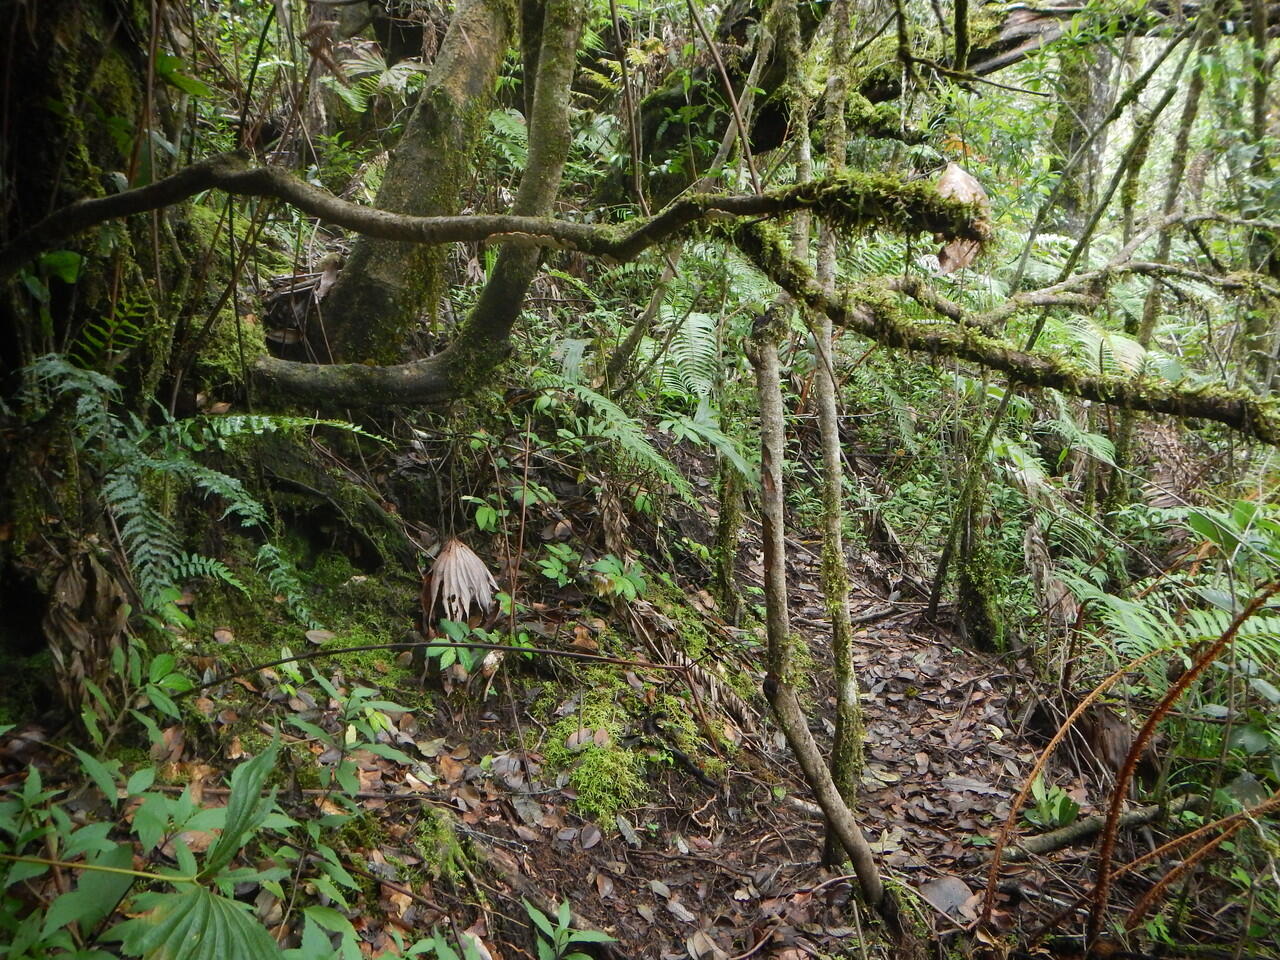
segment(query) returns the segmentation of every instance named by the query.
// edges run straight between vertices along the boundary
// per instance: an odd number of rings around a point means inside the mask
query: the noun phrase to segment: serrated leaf
[[[155,767],[143,767],[130,776],[126,785],[126,791],[129,796],[137,796],[147,791],[154,782],[156,774]]]
[[[142,915],[118,925],[109,932],[109,938],[121,940],[125,952],[146,960],[274,960],[283,956],[281,950],[264,928],[252,917],[249,906],[216,894],[203,887],[195,886],[173,892],[146,894],[137,898],[133,905],[145,909]]]
[[[536,926],[548,937],[554,938],[555,932],[549,919],[535,906],[526,899],[522,901],[527,913]]]

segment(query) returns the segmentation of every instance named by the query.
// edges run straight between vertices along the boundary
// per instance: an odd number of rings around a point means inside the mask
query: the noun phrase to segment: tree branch
[[[207,190],[218,189],[231,194],[278,199],[317,219],[372,237],[428,244],[484,241],[532,246],[560,247],[623,262],[699,223],[715,219],[778,216],[798,209],[812,209],[848,228],[885,225],[905,232],[927,231],[962,239],[985,239],[989,229],[970,206],[941,198],[926,182],[906,182],[890,176],[854,174],[811,181],[754,195],[695,194],[674,202],[655,215],[622,225],[590,225],[537,216],[497,215],[419,217],[392,213],[345,201],[275,166],[249,166],[245,154],[229,153],[198,162],[161,181],[110,196],[77,201],[50,214],[0,250],[0,281],[10,278],[38,254],[57,247],[76,234],[104,222],[177,204]]]
[[[989,229],[976,207],[940,198],[932,187],[922,182],[906,183],[884,176],[856,175],[808,182],[757,196],[694,196],[678,202],[629,231],[625,240],[608,247],[623,260],[682,231],[696,220],[719,216],[775,215],[810,206],[838,225],[849,227],[877,226],[908,232],[923,230],[975,239],[985,238]],[[484,299],[450,348],[433,357],[400,365],[376,366],[349,364],[320,366],[266,358],[255,364],[254,377],[262,389],[287,398],[323,406],[354,408],[403,404],[439,404],[470,393],[482,378],[506,357],[505,337],[514,316],[504,311],[502,323],[488,322]],[[544,227],[567,226],[586,234],[612,229],[527,218],[505,218],[536,222]],[[432,218],[458,220],[470,218]]]
[[[919,352],[938,358],[957,358],[1007,373],[1013,382],[1028,386],[1053,388],[1067,394],[1114,406],[1218,422],[1270,444],[1280,445],[1280,417],[1273,402],[1243,390],[1232,391],[1221,387],[1167,383],[1148,378],[1092,374],[1062,360],[1025,351],[972,329],[917,323],[903,317],[882,288],[870,286],[846,291],[842,298],[828,296],[817,286],[807,268],[787,255],[778,237],[759,225],[731,233],[731,239],[753,264],[788,293],[814,310],[826,311],[834,322],[885,346]]]

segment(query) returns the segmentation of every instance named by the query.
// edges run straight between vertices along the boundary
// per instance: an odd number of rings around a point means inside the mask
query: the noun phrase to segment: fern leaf
[[[635,465],[659,478],[673,489],[679,497],[692,505],[697,504],[690,484],[680,471],[650,443],[641,425],[611,400],[583,384],[573,382],[545,371],[537,371],[535,375],[535,382],[542,386],[566,391],[592,410],[596,418],[592,431],[613,440],[618,446],[623,456]]]

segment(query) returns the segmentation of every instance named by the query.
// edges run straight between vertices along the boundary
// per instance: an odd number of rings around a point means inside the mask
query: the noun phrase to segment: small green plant
[[[591,943],[614,943],[615,939],[599,931],[574,931],[571,926],[570,905],[568,901],[561,903],[554,923],[540,910],[525,899],[524,907],[539,934],[537,946],[539,960],[590,960],[589,956],[576,948],[580,945]]]
[[[636,562],[625,563],[612,554],[608,554],[590,565],[589,569],[592,573],[592,580],[598,595],[610,597],[616,597],[626,601],[636,600],[645,592],[646,584],[643,568]]]
[[[507,517],[510,511],[500,505],[496,505],[489,499],[467,495],[460,498],[465,502],[473,504],[475,508],[475,521],[477,528],[483,532],[490,533],[495,532],[498,528],[500,520]]]
[[[1080,806],[1058,785],[1046,786],[1042,776],[1038,775],[1032,785],[1032,795],[1035,801],[1035,807],[1026,809],[1023,816],[1032,824],[1043,829],[1055,829],[1072,824],[1079,812]]]
[[[566,586],[574,580],[581,561],[581,555],[567,544],[549,543],[545,548],[547,555],[536,562],[543,576],[560,587]]]
[[[121,389],[111,378],[76,366],[58,354],[40,357],[26,371],[32,408],[38,417],[59,402],[74,402],[75,446],[100,484],[101,496],[126,554],[143,605],[139,613],[160,629],[167,623],[186,625],[190,622],[177,605],[185,581],[205,577],[244,591],[245,587],[223,561],[186,550],[173,517],[178,496],[191,493],[219,499],[223,505],[222,520],[233,516],[241,526],[271,531],[268,509],[235,477],[203,462],[200,455],[213,451],[229,452],[248,437],[325,425],[370,436],[352,424],[301,417],[275,417],[254,415],[208,416],[177,420],[158,407],[159,424],[149,425],[134,413],[118,413]],[[311,619],[287,562],[279,550],[267,549],[257,559],[271,581],[285,592],[290,610],[306,623]]]
[[[360,960],[359,937],[347,916],[353,909],[349,899],[363,888],[344,863],[331,838],[363,813],[356,797],[360,788],[354,754],[363,751],[413,765],[410,757],[381,741],[395,726],[387,714],[405,710],[361,686],[346,692],[314,670],[311,678],[338,711],[326,727],[293,714],[288,722],[326,748],[319,772],[333,812],[298,822],[281,811],[268,784],[283,749],[279,732],[252,758],[232,770],[226,807],[203,808],[188,789],[176,797],[153,787],[158,771],[150,764],[126,774],[119,759],[104,760],[72,747],[80,767],[70,790],[47,788],[39,767],[31,766],[24,780],[0,802],[0,955],[12,960],[44,960],[55,955],[104,960],[114,956],[196,960]],[[246,904],[232,896],[236,884],[255,882],[279,901],[292,903],[303,881],[328,901],[299,906],[300,947],[284,952]],[[133,654],[121,668],[139,673],[138,683],[154,706],[169,714],[173,704],[161,691],[176,689],[173,657],[164,653],[148,663]],[[402,948],[401,956],[459,957],[435,935]],[[281,691],[295,695],[307,684],[295,663],[281,664]],[[89,822],[70,814],[68,803],[82,808],[86,791],[101,795],[92,807],[107,814]],[[155,720],[135,708],[154,746],[165,742]],[[153,857],[176,865],[137,870],[136,864]],[[52,869],[73,880],[69,888],[45,880]],[[187,838],[214,837],[202,855]],[[50,890],[52,896],[32,902],[32,889]],[[464,941],[462,957],[472,960],[480,955]]]

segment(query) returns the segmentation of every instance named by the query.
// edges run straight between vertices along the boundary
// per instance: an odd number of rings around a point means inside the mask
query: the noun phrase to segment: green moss
[[[349,849],[359,851],[381,846],[387,841],[386,831],[380,819],[372,813],[366,811],[350,818],[339,828],[337,840]]]
[[[251,319],[238,317],[228,304],[220,310],[200,351],[199,364],[203,377],[238,383],[242,380],[246,369],[252,366],[256,359],[267,354],[265,335],[261,324]]]
[[[452,818],[445,812],[427,808],[419,821],[413,836],[414,848],[422,860],[423,866],[432,878],[437,880],[444,879],[455,881],[463,876],[467,857],[463,846],[457,835]]]
[[[282,545],[296,565],[312,613],[334,636],[323,644],[328,649],[400,642],[405,636],[416,601],[416,580],[359,573],[346,557],[329,550],[310,559],[299,544]],[[195,611],[196,626],[192,632],[198,643],[208,643],[215,629],[227,626],[233,633],[234,662],[248,664],[276,659],[282,646],[298,651],[307,650],[306,627],[293,619],[253,563],[256,544],[233,537],[220,551],[248,591],[248,595],[216,585],[200,593]],[[397,665],[395,651],[380,650],[337,654],[314,662],[319,670],[341,667],[348,678],[360,678],[376,685],[389,684],[413,689],[417,678],[411,669]]]
[[[699,660],[704,657],[713,641],[700,614],[691,608],[683,595],[670,586],[661,583],[654,591],[654,599],[662,611],[677,627],[681,649],[692,659]]]
[[[570,774],[570,784],[576,792],[575,807],[585,818],[609,824],[619,811],[634,806],[641,801],[647,792],[643,776],[645,761],[643,757],[631,751],[612,747],[593,747],[585,749],[577,760]]]
[[[663,730],[672,740],[675,746],[687,754],[691,755],[698,752],[700,744],[699,731],[693,714],[686,702],[670,694],[658,694],[654,700],[654,712],[661,717]]]
[[[576,808],[584,817],[608,823],[618,811],[638,803],[646,793],[643,775],[647,758],[642,754],[619,745],[629,719],[622,700],[632,693],[617,672],[602,668],[592,668],[584,676],[579,709],[550,727],[543,751],[544,761],[553,770],[568,770],[570,784],[577,793]],[[567,742],[581,728],[607,733],[610,743],[606,746],[591,745],[577,749],[571,748]]]

